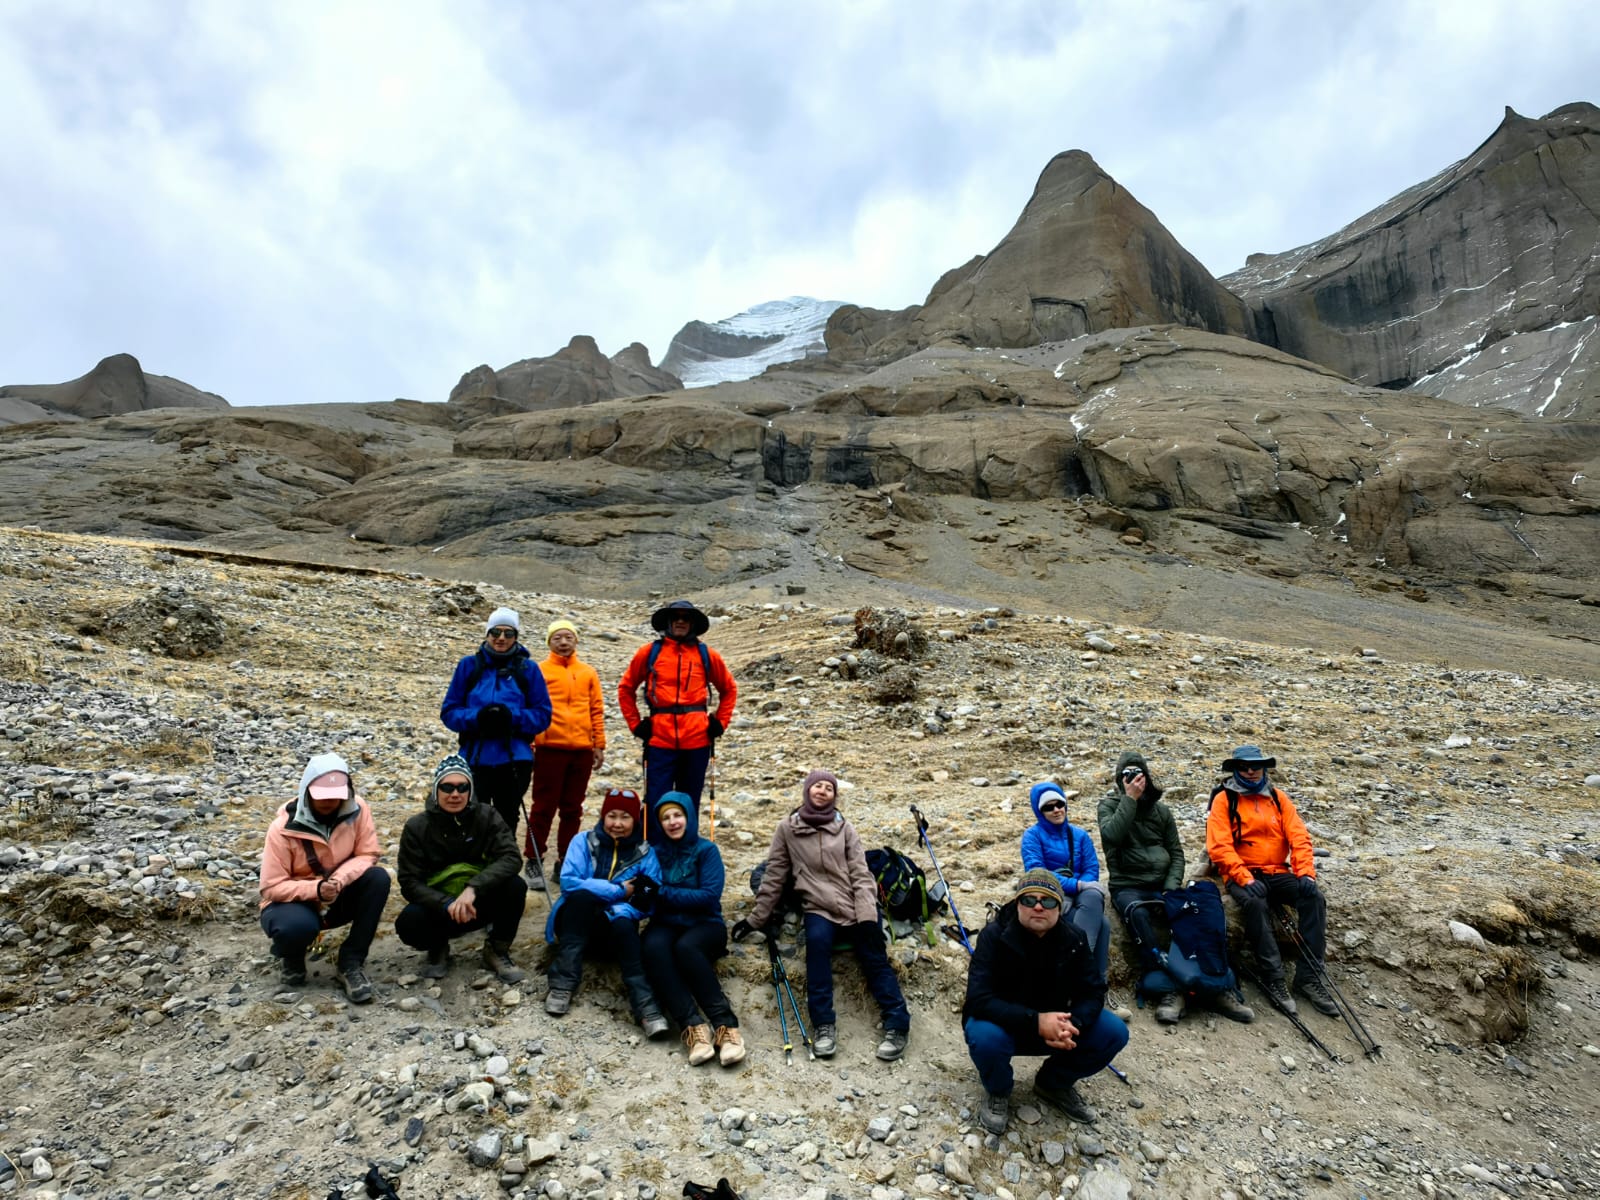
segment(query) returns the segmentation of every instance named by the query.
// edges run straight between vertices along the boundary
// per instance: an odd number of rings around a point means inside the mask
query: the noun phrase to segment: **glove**
[[[1258,899],[1265,899],[1268,894],[1268,889],[1266,884],[1262,881],[1258,879],[1254,879],[1248,884],[1243,886],[1243,890],[1249,895]]]
[[[747,919],[740,919],[730,930],[730,938],[736,942],[742,942],[749,937],[759,932]]]
[[[642,718],[632,729],[631,734],[642,741],[648,742],[652,733],[652,718],[647,716]]]
[[[708,721],[709,733],[711,740],[715,741],[724,735],[724,727],[717,717],[711,716]]]
[[[653,903],[660,891],[660,883],[650,876],[641,874],[631,879],[634,886],[631,902],[637,907],[645,907]]]
[[[506,706],[496,703],[483,707],[479,712],[477,718],[477,729],[480,734],[491,737],[508,735],[511,731],[511,715]]]
[[[1297,881],[1298,892],[1301,896],[1310,898],[1320,895],[1320,890],[1315,878],[1311,876],[1298,876]]]

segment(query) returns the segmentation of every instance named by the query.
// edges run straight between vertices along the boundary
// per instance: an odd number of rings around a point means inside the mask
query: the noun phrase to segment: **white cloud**
[[[0,77],[7,80],[0,173],[0,383],[67,379],[116,350],[241,403],[443,397],[463,369],[549,353],[584,332],[609,352],[641,339],[659,360],[677,327],[795,292],[893,307],[920,301],[940,273],[991,247],[1014,222],[1046,161],[1061,149],[1085,148],[1216,272],[1323,235],[1471,150],[1494,127],[1503,101],[1530,115],[1585,96],[1600,22],[1587,3],[1549,2],[1530,23],[1511,5],[1012,4],[927,6],[909,21],[901,4],[606,3],[585,5],[210,3],[183,6],[13,3],[0,11]]]

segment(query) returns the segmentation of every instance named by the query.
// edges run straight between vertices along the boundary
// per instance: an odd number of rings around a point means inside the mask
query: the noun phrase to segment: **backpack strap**
[[[709,650],[703,642],[696,642],[702,663],[708,699],[695,704],[658,705],[655,700],[655,666],[666,642],[666,638],[658,638],[652,643],[646,663],[645,701],[651,715],[679,715],[696,712],[707,712],[711,685]]]
[[[525,671],[519,671],[514,665],[503,668],[496,668],[497,673],[503,672],[510,675],[517,684],[522,694],[525,706],[532,707],[532,700],[528,678]],[[479,655],[474,655],[474,665],[464,684],[464,695],[469,696],[488,668]],[[531,668],[531,659],[527,661]]]
[[[1229,824],[1235,848],[1242,844],[1242,823],[1238,813],[1239,793],[1227,788],[1223,788],[1219,791],[1227,796]],[[1275,785],[1268,794],[1281,819],[1282,807]],[[1214,805],[1216,796],[1211,799]]]

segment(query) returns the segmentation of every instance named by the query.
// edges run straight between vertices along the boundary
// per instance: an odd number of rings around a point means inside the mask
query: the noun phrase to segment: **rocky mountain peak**
[[[827,336],[830,353],[842,360],[889,361],[944,339],[975,346],[1018,347],[1072,338],[1103,330],[1153,324],[1181,324],[1220,333],[1242,334],[1247,326],[1243,307],[1161,224],[1158,219],[1081,149],[1056,154],[1047,164],[1016,223],[994,250],[941,277],[923,305],[892,314],[845,305],[830,321]]]
[[[448,400],[470,419],[512,412],[534,411],[590,404],[615,397],[681,389],[682,383],[674,376],[651,365],[648,349],[637,341],[608,359],[592,336],[579,334],[552,355],[521,360],[496,371],[484,363],[464,373]]]
[[[1223,280],[1248,303],[1258,339],[1335,369],[1363,383],[1416,390],[1474,406],[1497,403],[1534,416],[1588,416],[1600,411],[1600,253],[1600,108],[1573,102],[1535,119],[1508,109],[1493,134],[1470,154],[1320,241],[1281,254],[1251,257],[1245,268]]]
[[[12,385],[0,387],[0,425],[40,420],[90,419],[162,408],[226,409],[227,400],[171,377],[146,374],[137,358],[125,352],[104,357],[92,370],[79,378],[58,384],[38,385]]]

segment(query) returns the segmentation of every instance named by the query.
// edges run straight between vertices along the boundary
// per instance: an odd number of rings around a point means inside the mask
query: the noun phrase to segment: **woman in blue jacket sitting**
[[[699,837],[693,799],[687,793],[670,790],[657,799],[652,812],[662,836],[654,851],[660,863],[661,885],[649,923],[642,940],[645,968],[654,992],[681,1030],[690,1066],[698,1066],[717,1056],[724,1067],[743,1061],[746,1052],[735,1015],[717,978],[715,962],[727,953],[727,928],[720,909],[726,874],[717,845]]]
[[[649,1039],[664,1037],[670,1029],[653,994],[642,964],[639,926],[660,888],[660,867],[655,852],[644,842],[642,810],[638,794],[631,789],[611,788],[603,799],[599,825],[571,843],[561,869],[561,894],[547,921],[546,940],[556,949],[547,972],[549,987],[544,1008],[556,1017],[566,1013],[581,982],[585,954],[610,950],[618,961],[630,1008]]]
[[[1061,787],[1053,782],[1039,782],[1030,788],[1030,800],[1037,822],[1022,835],[1021,856],[1024,871],[1042,867],[1053,872],[1062,883],[1067,905],[1064,915],[1086,935],[1104,979],[1109,957],[1109,922],[1104,911],[1106,886],[1100,882],[1100,865],[1093,841],[1087,831],[1067,820],[1067,798]]]

